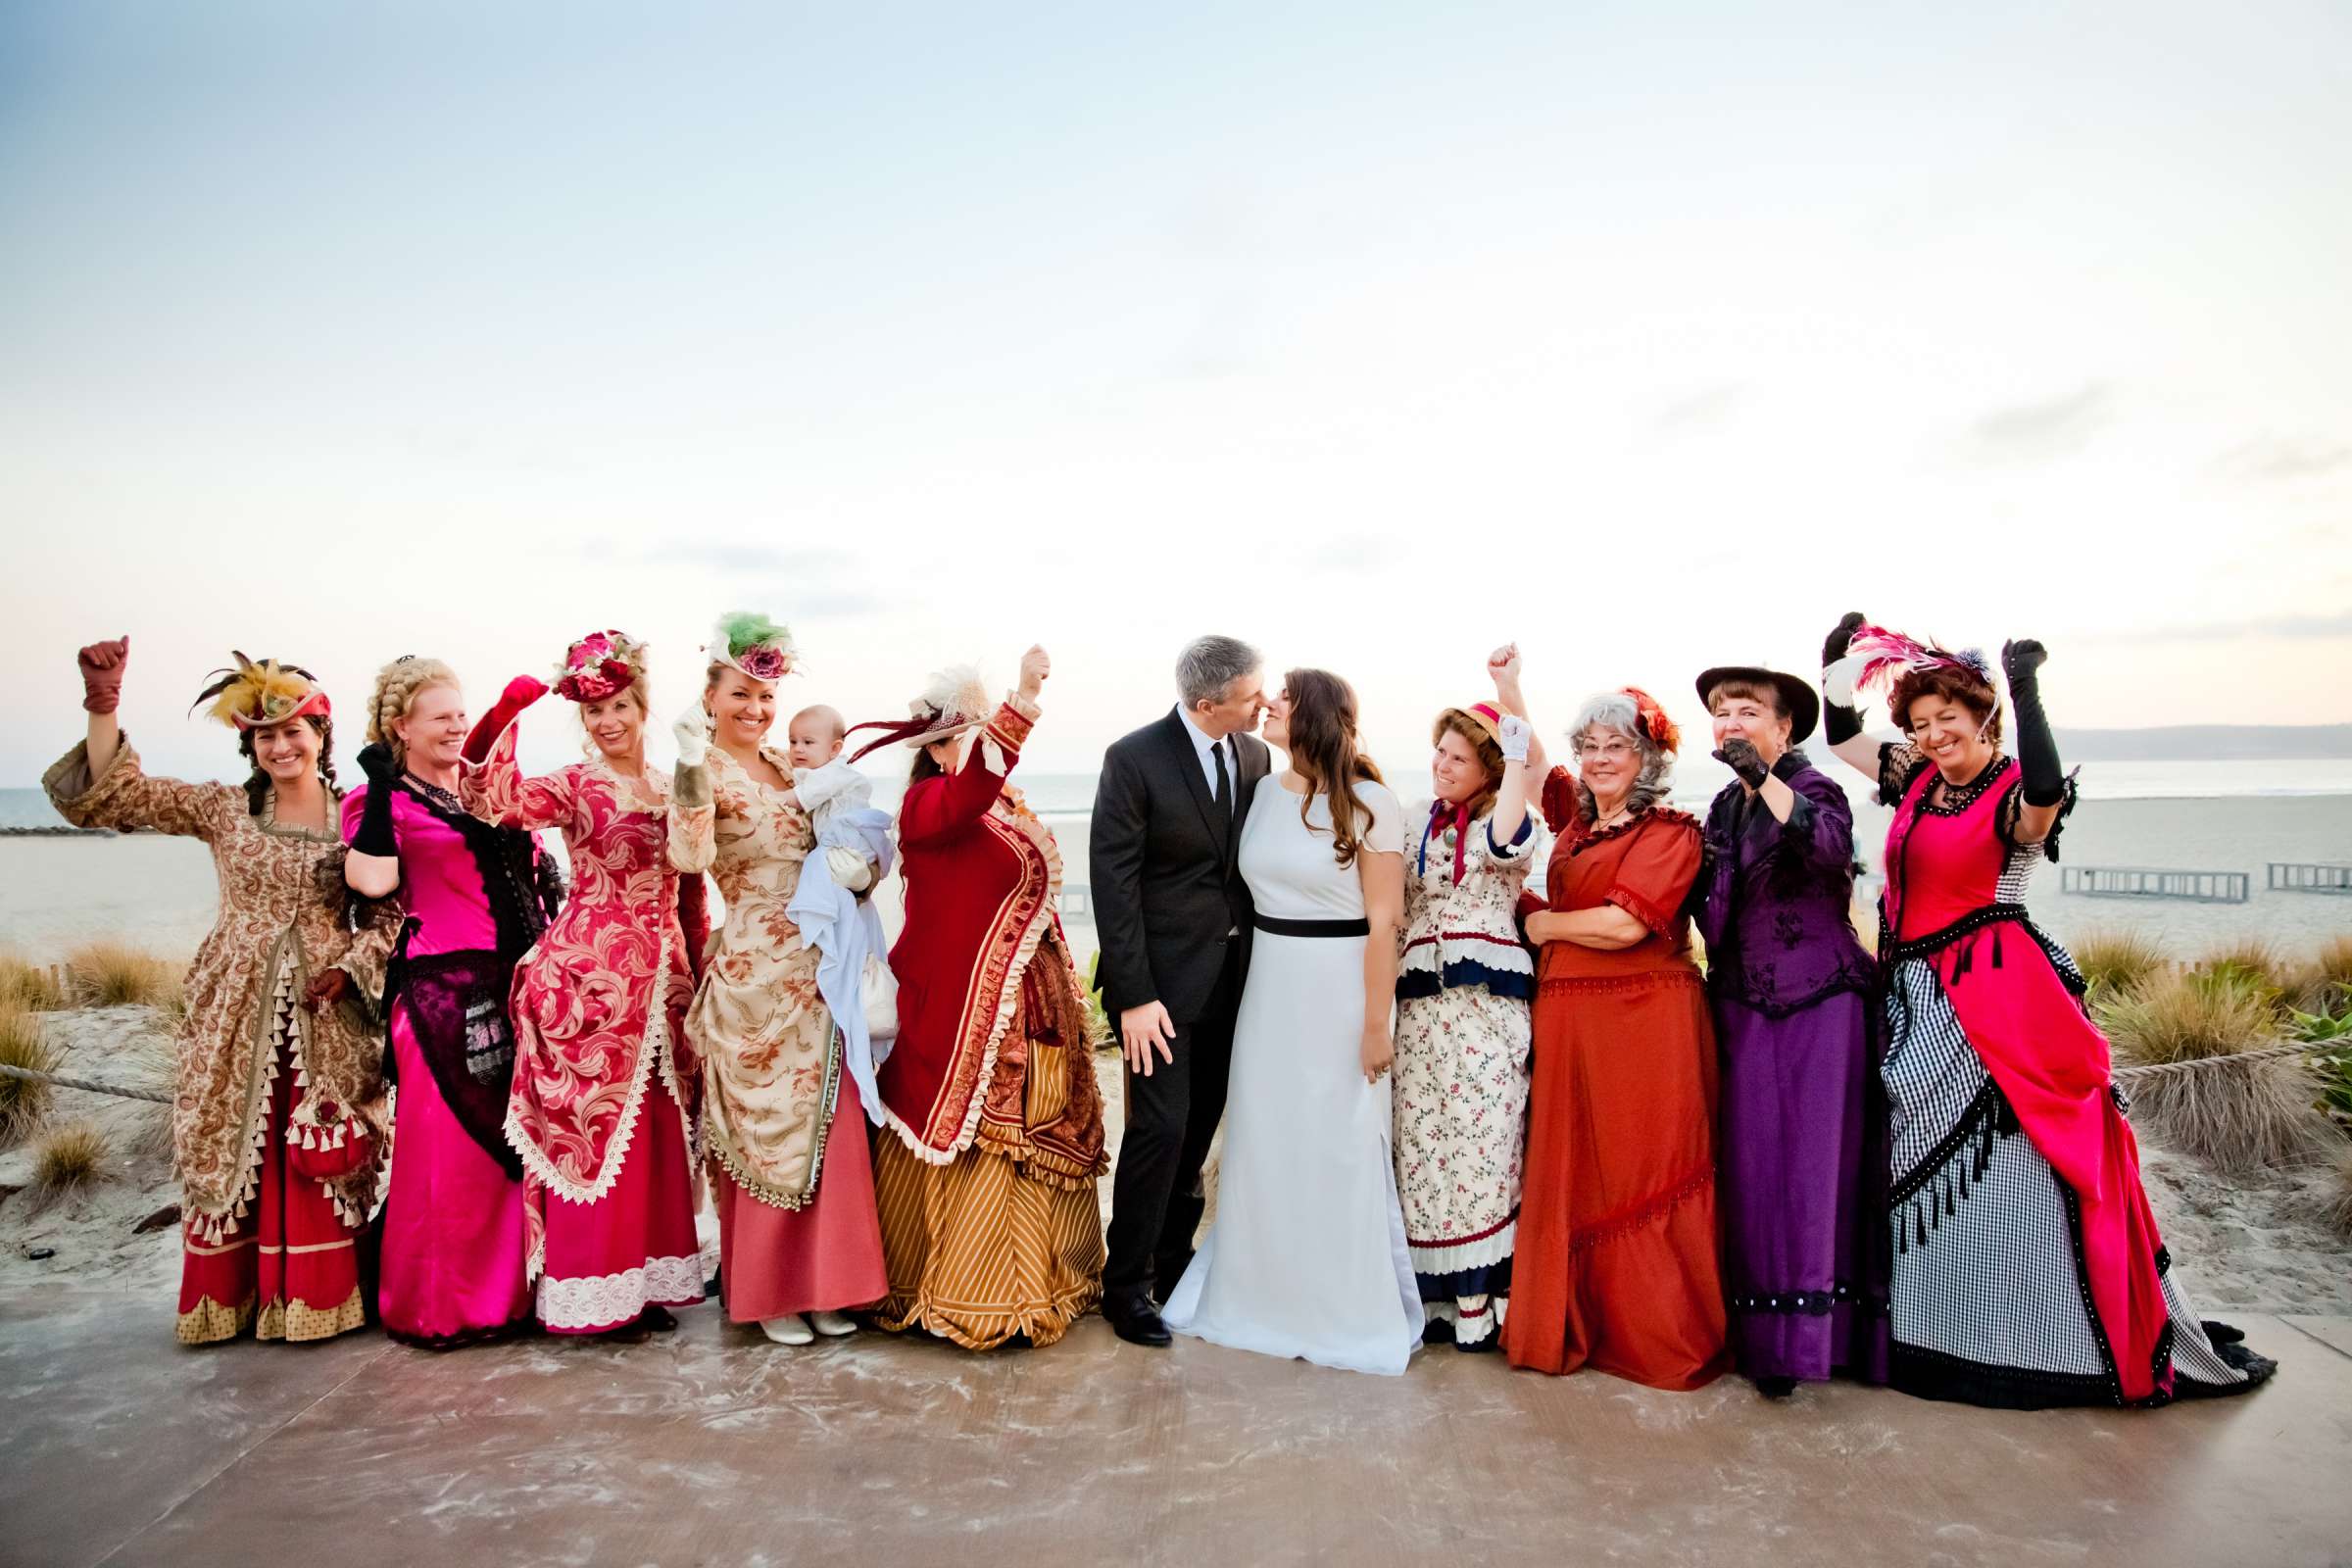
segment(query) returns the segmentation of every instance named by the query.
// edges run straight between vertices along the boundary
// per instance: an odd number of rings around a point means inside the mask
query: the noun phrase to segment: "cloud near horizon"
[[[1967,453],[1979,463],[2038,462],[2070,455],[2083,449],[2115,414],[2116,400],[2108,385],[2095,380],[2065,396],[1991,410],[1974,421],[1967,436]]]

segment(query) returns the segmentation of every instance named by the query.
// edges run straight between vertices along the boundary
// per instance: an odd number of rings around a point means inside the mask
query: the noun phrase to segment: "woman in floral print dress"
[[[1408,816],[1405,896],[1404,945],[1397,981],[1394,1152],[1406,1237],[1433,1342],[1449,1338],[1459,1350],[1492,1350],[1507,1299],[1520,1195],[1530,1070],[1533,963],[1515,929],[1515,907],[1533,862],[1537,839],[1526,797],[1532,728],[1489,703],[1442,711],[1433,730],[1433,802]],[[1503,649],[1490,666],[1498,682],[1516,679],[1517,650]]]
[[[789,632],[764,618],[736,614],[722,618],[710,642],[704,696],[678,725],[679,754],[668,825],[671,862],[689,876],[714,875],[725,906],[724,925],[713,939],[685,1029],[703,1067],[710,1187],[720,1224],[722,1304],[730,1321],[758,1324],[770,1340],[789,1346],[856,1331],[845,1311],[877,1301],[887,1288],[863,1102],[833,1017],[818,990],[819,956],[789,912],[810,865],[826,861],[787,755],[765,743],[776,714],[776,685],[794,663]],[[854,868],[858,886],[870,887],[878,867],[860,859]]]
[[[565,906],[515,971],[512,1002],[515,1061],[505,1132],[524,1166],[526,1242],[539,1320],[550,1333],[629,1333],[674,1327],[666,1308],[702,1299],[703,1274],[692,1213],[693,1121],[700,1078],[682,1025],[694,984],[689,955],[700,952],[699,902],[688,897],[667,858],[668,783],[643,760],[646,685],[643,649],[619,633],[607,630],[573,643],[555,690],[579,705],[592,755],[543,777],[524,778],[516,763],[514,720],[548,688],[528,676],[515,679],[467,740],[459,797],[474,814],[509,828],[563,830],[573,883]]]

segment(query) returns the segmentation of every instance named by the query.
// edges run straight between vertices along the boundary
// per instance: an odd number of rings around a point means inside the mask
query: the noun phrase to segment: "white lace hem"
[[[590,1331],[613,1328],[634,1320],[648,1305],[684,1303],[702,1299],[704,1277],[700,1254],[650,1258],[642,1266],[604,1276],[571,1278],[543,1275],[537,1286],[537,1314],[545,1327],[557,1331]]]
[[[1455,1246],[1427,1246],[1407,1241],[1413,1268],[1417,1273],[1435,1275],[1449,1274],[1468,1269],[1494,1265],[1512,1256],[1515,1245],[1516,1223],[1515,1218],[1492,1236]]]

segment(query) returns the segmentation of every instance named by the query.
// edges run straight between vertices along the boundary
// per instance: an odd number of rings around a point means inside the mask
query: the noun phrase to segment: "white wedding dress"
[[[1257,929],[1236,1025],[1213,1224],[1161,1312],[1169,1329],[1228,1347],[1365,1372],[1400,1375],[1421,1340],[1424,1320],[1394,1178],[1390,1081],[1366,1084],[1359,1062],[1366,937],[1281,934]],[[1238,860],[1259,915],[1279,920],[1362,921],[1365,911],[1357,869],[1336,864],[1325,799],[1309,807],[1317,833],[1300,820],[1299,800],[1271,775],[1259,782],[1243,829]],[[1358,783],[1354,796],[1372,814],[1362,840],[1369,850],[1401,854],[1404,836],[1398,801],[1381,784]]]

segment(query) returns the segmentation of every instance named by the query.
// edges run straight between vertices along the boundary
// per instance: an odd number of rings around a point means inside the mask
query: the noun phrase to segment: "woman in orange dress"
[[[1510,1364],[1559,1374],[1589,1366],[1660,1389],[1695,1390],[1725,1370],[1726,1317],[1716,1248],[1714,1139],[1719,1071],[1706,996],[1689,952],[1685,904],[1702,862],[1701,825],[1664,804],[1679,735],[1656,702],[1636,688],[1589,699],[1571,731],[1580,770],[1550,769],[1541,805],[1555,838],[1543,896],[1522,897],[1526,938],[1540,948],[1530,1121],[1510,1312],[1502,1325],[1501,1346]],[[1501,694],[1506,710],[1525,715],[1515,677]]]

